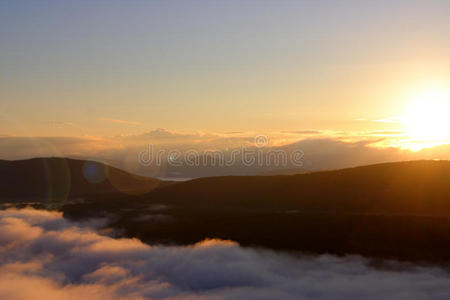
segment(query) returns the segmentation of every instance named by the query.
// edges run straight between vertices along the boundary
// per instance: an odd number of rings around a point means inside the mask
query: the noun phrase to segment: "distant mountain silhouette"
[[[20,199],[27,198],[28,201],[37,200],[45,200],[57,202],[72,197],[105,194],[140,194],[148,192],[154,189],[162,184],[161,180],[134,175],[118,169],[98,162],[63,158],[36,158],[27,160],[11,161],[0,160],[0,197],[11,199]]]

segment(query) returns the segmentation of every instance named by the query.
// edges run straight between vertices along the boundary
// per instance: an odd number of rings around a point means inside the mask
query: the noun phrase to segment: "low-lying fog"
[[[367,260],[359,257],[305,256],[295,257],[268,251],[242,248],[234,242],[217,240],[207,240],[189,247],[149,246],[136,239],[116,239],[98,234],[95,229],[70,222],[62,218],[62,213],[25,208],[0,211],[0,299],[47,299],[260,299],[450,299],[450,275],[444,268],[416,266],[390,262],[391,269],[372,268]]]

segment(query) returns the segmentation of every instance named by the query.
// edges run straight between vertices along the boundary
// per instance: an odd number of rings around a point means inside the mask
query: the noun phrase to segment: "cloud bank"
[[[81,227],[62,218],[60,213],[28,209],[16,210],[0,211],[0,298],[5,300],[20,299],[184,299],[401,299],[448,299],[450,295],[450,275],[440,268],[411,267],[405,268],[398,264],[396,269],[390,271],[371,268],[364,259],[356,257],[338,258],[330,256],[310,257],[294,257],[258,250],[243,248],[231,241],[208,240],[192,246],[180,247],[149,246],[136,239],[116,239],[100,235],[85,227]]]
[[[379,163],[423,159],[450,159],[450,144],[426,148],[416,152],[398,147],[385,146],[398,141],[401,145],[401,140],[398,136],[402,132],[390,131],[372,131],[357,135],[343,132],[337,133],[308,130],[301,130],[290,132],[283,132],[267,136],[267,143],[264,147],[264,151],[283,151],[290,154],[294,151],[303,151],[302,166],[290,164],[266,164],[262,166],[248,165],[242,163],[242,154],[238,155],[231,166],[217,166],[203,164],[191,166],[184,164],[180,166],[168,163],[170,151],[178,151],[185,154],[192,150],[202,153],[206,151],[219,151],[229,158],[234,150],[250,149],[255,148],[255,133],[243,132],[225,133],[221,134],[204,132],[178,132],[159,128],[142,134],[105,138],[87,137],[34,137],[0,136],[0,159],[14,160],[35,157],[67,157],[99,161],[136,174],[152,177],[175,179],[233,175],[264,175],[287,174],[344,168]],[[161,164],[142,164],[139,159],[140,154],[147,152],[150,146],[154,147],[155,156],[161,157]],[[373,145],[385,145],[382,148]]]

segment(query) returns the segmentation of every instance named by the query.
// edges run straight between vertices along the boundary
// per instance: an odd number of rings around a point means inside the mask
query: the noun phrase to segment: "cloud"
[[[153,130],[152,130],[139,135],[133,135],[128,137],[133,138],[157,139],[156,140],[160,139],[164,140],[171,139],[180,139],[193,138],[197,138],[201,137],[205,135],[200,132],[182,132],[170,130],[162,128],[158,128]]]
[[[405,134],[405,132],[403,131],[385,130],[374,130],[376,131],[371,131],[367,132],[367,135],[378,136],[388,136],[386,137],[393,136],[404,136]]]
[[[296,134],[303,135],[309,135],[320,134],[321,132],[322,131],[314,130],[296,130],[292,131],[281,131],[281,133]]]
[[[38,137],[0,136],[0,159],[24,159],[32,157],[46,157],[53,156],[95,160],[103,162],[130,172],[145,176],[167,178],[189,178],[224,175],[250,175],[275,174],[323,170],[358,166],[386,162],[422,159],[450,159],[450,145],[434,146],[427,149],[418,148],[415,152],[404,148],[405,143],[418,143],[408,138],[404,132],[397,130],[377,130],[353,132],[347,132],[304,130],[267,133],[267,143],[264,149],[286,150],[289,154],[294,150],[302,150],[304,165],[300,169],[295,166],[265,166],[257,168],[237,163],[230,168],[213,168],[209,166],[177,167],[168,166],[167,160],[169,152],[173,150],[183,153],[193,150],[202,153],[206,151],[221,151],[228,154],[234,149],[250,148],[255,146],[255,136],[265,133],[257,132],[222,133],[212,132],[184,132],[159,128],[145,133],[101,138],[88,136],[70,137]],[[161,153],[162,164],[149,166],[140,164],[138,158],[140,153],[148,151],[151,145],[155,153]],[[236,162],[243,161],[238,156]]]
[[[373,122],[384,123],[402,123],[402,121],[400,119],[396,118],[383,118],[385,119],[381,119],[373,120]]]
[[[117,148],[117,143],[106,139],[88,136],[72,137],[33,137],[11,136],[0,137],[0,152],[2,155],[1,159],[21,159],[33,157],[64,156],[76,156],[80,155],[87,156],[92,156],[96,155],[105,149],[111,150]]]
[[[83,228],[62,218],[62,213],[27,209],[0,211],[0,298],[5,300],[20,299],[162,299],[409,299],[447,299],[450,292],[450,276],[444,269],[406,265],[401,263],[389,262],[391,269],[373,269],[364,258],[356,257],[335,257],[326,255],[315,257],[295,257],[267,251],[243,248],[231,241],[207,240],[191,246],[149,246],[136,239],[116,239],[106,236],[102,236],[87,228]]]
[[[70,126],[70,127],[74,126],[78,126],[76,125],[75,124],[71,122],[62,121],[52,120],[51,120],[47,122],[47,123],[55,126],[59,128],[61,128],[65,126]]]
[[[109,122],[121,124],[130,125],[140,125],[140,123],[139,122],[129,121],[122,120],[118,119],[106,118],[99,118],[99,120]]]
[[[403,123],[403,121],[398,117],[390,117],[386,118],[377,119],[371,120],[373,119],[360,118],[354,119],[357,121],[367,122],[384,123]]]

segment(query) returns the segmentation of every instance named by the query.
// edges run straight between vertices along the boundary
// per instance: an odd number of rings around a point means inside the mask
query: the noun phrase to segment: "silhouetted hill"
[[[188,207],[197,209],[218,210],[230,207],[255,210],[267,210],[279,209],[324,212],[331,212],[430,215],[450,216],[450,161],[412,161],[410,162],[389,163],[331,171],[281,176],[237,176],[202,178],[180,183],[176,185],[154,191],[148,196],[153,200],[175,205],[184,205]]]
[[[7,200],[27,198],[28,201],[44,200],[55,201],[62,201],[69,197],[88,196],[110,194],[140,194],[148,192],[162,184],[159,179],[148,178],[131,174],[118,169],[98,162],[63,158],[34,158],[34,159],[11,161],[0,160],[0,197]]]

